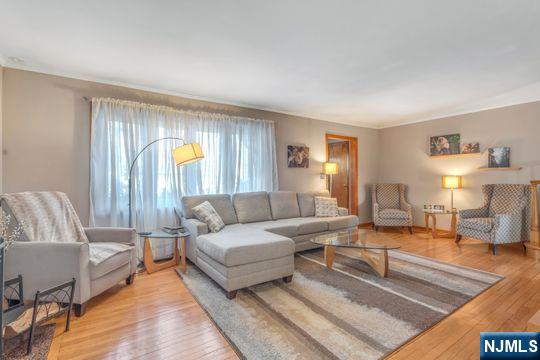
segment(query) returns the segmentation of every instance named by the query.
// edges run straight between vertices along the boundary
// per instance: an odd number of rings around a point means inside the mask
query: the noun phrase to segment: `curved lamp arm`
[[[178,140],[185,144],[184,139],[175,137],[164,137],[155,140],[149,143],[140,150],[130,165],[128,183],[129,181],[129,189],[128,191],[129,195],[128,204],[129,212],[128,217],[129,227],[132,228],[132,174],[134,166],[137,160],[142,153],[149,147],[153,144],[160,141],[165,140]]]

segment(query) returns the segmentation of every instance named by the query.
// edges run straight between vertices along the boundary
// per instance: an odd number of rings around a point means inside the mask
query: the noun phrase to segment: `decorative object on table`
[[[490,246],[494,255],[497,253],[497,245],[500,244],[525,242],[530,239],[530,206],[531,190],[530,185],[516,184],[491,184],[482,186],[482,190],[484,199],[484,203],[482,207],[477,209],[459,210],[460,217],[457,223],[457,233],[455,242],[458,243],[463,236],[475,238],[487,242]]]
[[[163,226],[161,230],[171,235],[175,235],[179,233],[181,233],[185,231],[185,228],[181,226]],[[141,234],[142,236],[142,233]]]
[[[430,139],[430,156],[450,155],[459,154],[460,152],[460,134],[449,134],[451,135],[432,136]]]
[[[65,331],[69,331],[75,284],[76,280],[74,278],[70,281],[64,283],[44,290],[38,290],[35,295],[33,303],[27,307],[23,301],[23,290],[22,277],[19,275],[18,277],[5,282],[4,299],[6,304],[16,304],[6,308],[4,328],[4,337],[9,338],[19,335],[26,331],[29,331],[27,346],[27,355],[32,352],[33,339],[37,326],[66,313],[67,313]],[[15,318],[9,316],[12,310],[18,316]]]
[[[167,268],[178,265],[181,260],[181,266],[184,273],[186,272],[186,238],[190,236],[189,232],[185,232],[173,234],[169,234],[160,230],[156,230],[156,231],[140,233],[138,234],[144,238],[144,263],[146,270],[149,274]],[[155,262],[153,256],[150,241],[150,239],[159,240],[174,240],[174,250],[172,259],[165,261]],[[181,252],[179,252],[179,241],[181,245]]]
[[[480,153],[480,146],[479,142],[473,142],[471,143],[463,143],[461,146],[461,153],[464,154],[471,154]]]
[[[329,180],[328,183],[328,187],[331,197],[333,175],[338,174],[339,171],[338,164],[333,162],[324,162],[323,165],[323,174],[327,176]]]
[[[445,207],[444,205],[440,205],[426,204],[425,206],[424,204],[423,210],[424,212],[437,213],[441,213],[445,211]]]
[[[450,210],[455,212],[455,209],[453,204],[453,200],[454,198],[453,193],[454,189],[461,189],[462,187],[462,176],[446,175],[442,177],[442,188],[451,190],[451,206]],[[444,212],[444,207],[443,210]]]
[[[0,208],[0,235],[4,240],[4,249],[7,251],[11,244],[21,239],[24,235],[24,221],[18,222],[12,221],[12,216],[5,211],[4,208]]]
[[[411,235],[412,233],[413,218],[412,215],[412,206],[405,200],[405,193],[406,189],[404,184],[382,183],[384,184],[374,184],[372,188],[372,199],[373,221],[373,225],[376,231],[378,230],[379,226],[400,227],[407,227]]]
[[[454,238],[456,233],[457,210],[452,211],[425,211],[424,214],[425,226],[426,232],[430,231],[429,223],[429,219],[433,220],[432,221],[431,231],[433,238]],[[437,230],[437,219],[436,219],[438,215],[451,215],[451,220],[450,227],[449,231],[441,232]]]
[[[181,141],[182,145],[173,149],[172,154],[175,162],[177,166],[186,165],[203,159],[204,157],[200,144],[196,143],[186,143],[183,138],[173,137],[163,137],[150,142],[139,151],[131,163],[129,170],[128,185],[128,204],[129,212],[128,217],[129,227],[132,228],[132,181],[134,165],[141,154],[153,144],[160,141],[167,140],[174,140]]]
[[[335,217],[339,215],[338,208],[337,199],[328,197],[320,196],[314,196],[315,208],[315,217]]]
[[[510,147],[493,147],[488,149],[489,156],[488,159],[488,168],[506,168],[510,167]]]
[[[237,291],[237,301],[223,301],[223,291],[219,285],[195,266],[190,266],[188,274],[182,277],[184,284],[237,351],[240,358],[247,359],[277,358],[284,359],[298,358],[313,359],[327,358],[342,359],[383,359],[411,339],[421,334],[504,278],[496,274],[411,254],[403,251],[389,251],[389,278],[381,278],[367,265],[354,256],[355,249],[336,249],[332,271],[325,266],[323,249],[318,249],[301,253],[294,258],[295,280],[286,285],[278,281],[267,282]]]
[[[287,145],[287,160],[289,168],[309,168],[309,147],[304,146]]]
[[[7,213],[12,214],[12,221],[25,220],[25,241],[16,241],[10,247],[5,266],[6,277],[14,277],[21,273],[25,280],[25,300],[32,300],[36,291],[61,283],[74,276],[77,280],[77,287],[74,297],[75,314],[80,317],[84,314],[87,301],[114,286],[121,281],[125,281],[128,285],[132,283],[137,269],[137,257],[135,245],[137,238],[135,230],[127,228],[84,228],[66,194],[52,191],[4,194],[0,195],[0,203]],[[27,261],[32,258],[39,258],[39,262]],[[48,269],[45,274],[42,269]]]

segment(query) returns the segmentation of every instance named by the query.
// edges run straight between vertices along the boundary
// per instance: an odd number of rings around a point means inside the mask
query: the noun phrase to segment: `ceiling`
[[[389,0],[336,0],[227,0],[162,0],[70,1],[50,0],[0,1],[0,56],[6,66],[62,75],[298,115],[336,122],[379,128],[432,119],[457,114],[540,100],[540,1],[534,0]]]

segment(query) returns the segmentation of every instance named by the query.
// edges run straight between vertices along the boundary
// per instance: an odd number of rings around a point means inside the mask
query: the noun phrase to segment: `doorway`
[[[325,138],[326,156],[327,162],[338,163],[338,173],[331,176],[327,182],[327,187],[330,191],[332,197],[337,198],[338,206],[343,207],[348,209],[350,214],[357,215],[358,209],[358,151],[357,138],[333,134],[326,134]]]

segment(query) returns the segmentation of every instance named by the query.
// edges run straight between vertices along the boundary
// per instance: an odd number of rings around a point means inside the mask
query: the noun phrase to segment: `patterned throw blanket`
[[[24,233],[28,241],[35,242],[88,242],[84,229],[75,211],[66,194],[61,192],[56,192],[49,191],[45,192],[27,192],[8,194],[1,194],[0,200],[9,207],[9,210],[18,222],[24,222]]]

